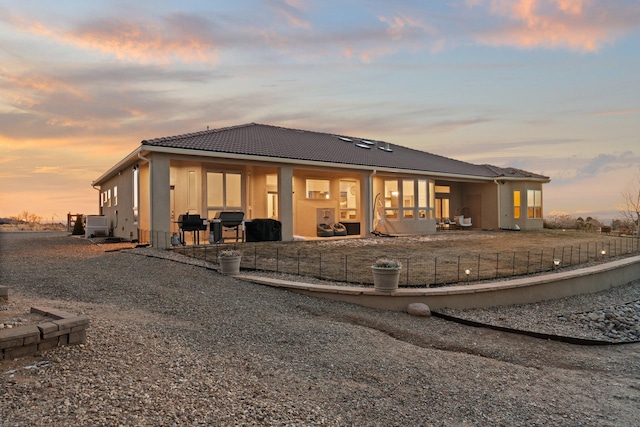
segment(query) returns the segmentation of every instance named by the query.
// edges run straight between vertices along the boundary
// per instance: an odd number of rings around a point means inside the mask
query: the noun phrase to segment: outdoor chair
[[[472,226],[472,222],[470,217],[465,217],[461,215],[457,217],[456,222],[459,228],[469,228]]]

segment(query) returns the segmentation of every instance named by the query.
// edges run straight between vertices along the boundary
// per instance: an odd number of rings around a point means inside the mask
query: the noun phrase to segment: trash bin
[[[245,222],[246,234],[245,234],[247,242],[276,241],[282,241],[281,228],[281,222],[273,219],[253,219]]]
[[[213,244],[214,243],[223,243],[222,232],[222,224],[220,220],[219,220],[214,219],[209,222],[210,226],[210,229],[209,242]]]

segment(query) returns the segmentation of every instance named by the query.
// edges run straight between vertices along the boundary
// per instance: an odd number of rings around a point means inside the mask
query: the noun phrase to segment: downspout
[[[502,211],[501,208],[501,193],[500,182],[496,179],[494,179],[494,182],[497,186],[497,195],[498,225],[498,229],[502,229],[501,224]]]
[[[92,188],[98,191],[98,197],[99,213],[101,216],[103,212],[102,212],[101,199],[101,192],[100,194],[101,188],[95,188],[97,187],[93,184],[91,184]]]
[[[145,161],[151,165],[151,159],[147,158],[143,156],[142,155],[140,151],[138,153],[138,158],[144,161]]]
[[[374,225],[375,206],[373,206],[374,201],[373,198],[373,176],[377,174],[377,170],[374,169],[368,176],[369,186],[368,184],[369,190],[367,195],[368,199],[369,213],[368,212],[369,218],[369,223],[370,235],[373,231]]]

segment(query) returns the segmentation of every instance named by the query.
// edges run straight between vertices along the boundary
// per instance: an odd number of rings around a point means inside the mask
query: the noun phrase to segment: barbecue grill
[[[240,211],[220,211],[211,222],[211,234],[213,234],[213,239],[212,243],[221,243],[225,241],[222,235],[223,230],[235,230],[235,238],[236,242],[240,241],[244,241],[244,212]]]
[[[187,213],[183,215],[179,215],[177,223],[178,223],[180,229],[180,233],[181,243],[185,245],[184,232],[193,232],[194,236],[192,241],[196,244],[200,245],[199,236],[199,231],[207,229],[207,224],[205,219],[201,218],[199,214],[191,214]]]

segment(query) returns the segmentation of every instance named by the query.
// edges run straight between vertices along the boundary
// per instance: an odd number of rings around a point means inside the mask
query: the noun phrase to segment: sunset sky
[[[64,221],[67,213],[98,214],[98,192],[89,184],[140,144],[140,140],[253,122],[378,139],[474,163],[516,167],[552,177],[544,189],[544,214],[564,213],[608,219],[615,217],[624,189],[640,171],[640,0],[453,0],[449,1],[385,0],[314,1],[310,0],[160,1],[0,1],[0,217],[14,216],[26,210],[47,220]]]

